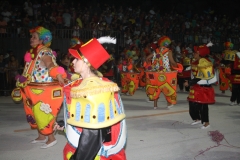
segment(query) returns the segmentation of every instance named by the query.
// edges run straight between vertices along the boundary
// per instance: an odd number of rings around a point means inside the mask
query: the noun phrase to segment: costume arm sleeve
[[[94,159],[99,151],[105,139],[105,137],[107,134],[107,130],[103,129],[83,129],[80,137],[79,140],[78,146],[74,154],[74,155],[71,156],[70,160],[94,160]]]

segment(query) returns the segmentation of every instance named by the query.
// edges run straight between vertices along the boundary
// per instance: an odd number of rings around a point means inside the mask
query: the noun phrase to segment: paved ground
[[[146,101],[146,93],[142,90],[137,90],[134,96],[128,96],[122,95],[123,102],[125,106],[125,111],[127,115],[128,139],[126,149],[127,159],[130,160],[214,160],[240,160],[240,106],[229,106],[230,93],[228,90],[225,95],[220,94],[219,90],[215,85],[216,97],[216,103],[209,106],[210,123],[211,127],[206,130],[199,129],[201,125],[191,126],[192,121],[188,113],[188,108],[187,93],[178,93],[178,104],[169,110],[166,109],[166,103],[162,94],[159,103],[159,108],[153,111],[153,103]],[[31,130],[26,122],[22,104],[14,104],[10,97],[0,97],[0,160],[62,160],[62,150],[67,140],[62,133],[58,132],[56,136],[58,144],[50,149],[40,149],[40,144],[30,144],[29,142],[35,138],[37,134],[36,130]],[[223,134],[225,139],[222,140],[219,145],[210,138],[209,131],[217,131]],[[63,111],[61,111],[57,119],[63,119]]]

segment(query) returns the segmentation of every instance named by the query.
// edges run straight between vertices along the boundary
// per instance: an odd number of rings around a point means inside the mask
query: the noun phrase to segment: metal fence
[[[116,46],[116,50],[120,46],[124,47],[125,45],[124,36],[122,32],[118,31],[107,30],[91,29],[53,29],[51,30],[53,37],[53,42],[54,46],[51,47],[54,48],[59,48],[65,51],[67,51],[67,50],[69,46],[69,41],[73,36],[77,36],[78,37],[85,42],[90,39],[94,37],[109,36],[116,37],[118,42]],[[5,44],[5,48],[4,47],[1,42],[7,38],[14,39],[20,42],[21,40],[26,41],[23,39],[28,39],[28,43],[29,41],[30,36],[29,32],[29,28],[14,28],[8,27],[10,28],[6,28],[6,34],[0,34],[0,49],[5,50],[7,46]],[[231,39],[231,41],[234,45],[234,49],[239,49],[240,39],[237,35],[234,35],[227,37],[224,35],[220,36],[213,36],[210,38],[214,45],[211,49],[211,51],[216,52],[221,52],[224,48],[223,44],[226,40],[227,39]],[[203,44],[203,37],[199,35],[195,34],[187,34],[177,33],[179,34],[169,32],[165,34],[170,37],[173,40],[182,42],[195,44],[198,45]],[[25,46],[29,48],[29,43]]]
[[[70,45],[70,39],[74,36],[78,37],[84,42],[88,41],[89,40],[94,37],[98,38],[102,36],[108,36],[115,37],[117,40],[117,44],[113,46],[116,52],[117,53],[121,52],[119,50],[120,46],[124,46],[124,38],[122,33],[118,31],[99,30],[83,29],[79,30],[69,29],[55,29],[51,31],[52,33],[53,38],[51,46],[52,49],[58,49],[63,53],[67,53]],[[29,49],[29,40],[30,36],[28,28],[14,29],[16,28],[6,28],[6,33],[4,34],[0,34],[0,51],[1,53],[5,53],[10,50],[12,50],[15,54],[18,59],[22,57],[23,57],[24,53]]]

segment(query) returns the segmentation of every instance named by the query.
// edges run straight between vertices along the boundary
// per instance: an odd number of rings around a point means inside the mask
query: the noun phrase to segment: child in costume
[[[114,83],[105,78],[99,76],[97,69],[107,60],[111,57],[109,55],[100,43],[108,42],[111,43],[115,41],[109,37],[100,37],[102,38],[96,39],[94,38],[77,49],[69,49],[69,53],[75,58],[73,61],[75,73],[79,73],[82,79],[78,80],[66,87],[66,105],[64,109],[65,115],[65,130],[68,141],[63,151],[64,159],[65,160],[126,160],[126,157],[124,149],[126,142],[126,128],[124,108],[120,97],[118,93],[119,89],[116,83]],[[60,123],[55,128],[61,129]],[[110,42],[106,40],[110,38]]]
[[[214,71],[213,65],[210,59],[207,58],[207,56],[210,52],[209,48],[207,48],[213,44],[209,42],[209,44],[201,46],[195,46],[194,49],[194,60],[191,65],[192,76],[191,80],[185,82],[184,86],[190,86],[190,90],[188,98],[189,104],[189,113],[191,117],[194,122],[190,125],[194,125],[202,123],[204,125],[200,128],[202,129],[206,129],[210,127],[208,109],[208,104],[212,104],[215,103],[215,95],[214,88],[210,85],[218,81],[217,80],[216,75],[213,73]]]
[[[38,128],[38,137],[30,143],[45,143],[40,148],[47,148],[52,146],[58,143],[53,134],[53,124],[55,124],[55,120],[57,115],[60,110],[61,105],[63,101],[63,88],[59,85],[64,85],[64,78],[66,78],[66,74],[63,68],[58,66],[56,62],[56,58],[53,54],[52,50],[48,48],[51,44],[52,38],[51,32],[43,27],[39,26],[29,31],[32,36],[30,40],[30,44],[32,48],[26,53],[24,58],[25,62],[25,66],[22,75],[18,75],[16,78],[17,82],[16,84],[17,88],[13,90],[12,95],[13,100],[18,101],[23,99],[24,109],[26,113],[27,122],[29,123],[32,128]],[[47,140],[45,136],[48,136]]]
[[[157,109],[157,102],[161,92],[164,94],[167,101],[167,108],[171,108],[176,102],[177,97],[176,93],[177,83],[177,73],[182,71],[183,68],[181,64],[175,62],[172,56],[172,51],[167,47],[170,45],[171,41],[169,37],[165,36],[164,36],[160,38],[158,42],[159,48],[156,49],[156,54],[155,52],[149,55],[146,59],[145,67],[146,69],[146,93],[149,98],[149,99],[154,101],[154,109]],[[150,65],[149,63],[149,59],[152,59],[152,63]]]

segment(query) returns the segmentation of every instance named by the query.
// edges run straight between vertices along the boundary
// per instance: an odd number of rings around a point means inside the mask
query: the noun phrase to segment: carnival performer
[[[121,81],[121,87],[122,85],[121,93],[132,96],[138,88],[139,84],[139,78],[140,72],[136,67],[132,58],[129,58],[123,61],[122,70],[120,67]]]
[[[184,89],[185,88],[185,91],[189,92],[187,91],[189,91],[189,87],[188,87],[184,87],[184,82],[187,80],[190,80],[191,78],[191,70],[187,70],[185,69],[191,65],[191,60],[188,56],[188,50],[184,49],[180,52],[182,52],[182,56],[180,60],[180,61],[183,66],[183,70],[182,72],[177,74],[178,78],[178,83],[180,91],[182,91],[183,93]]]
[[[234,56],[237,51],[235,50],[233,50],[233,43],[229,42],[225,42],[224,44],[225,50],[223,52],[223,58],[221,62],[221,64],[219,68],[219,75],[220,87],[221,92],[222,90],[223,95],[227,89],[232,90],[232,85],[230,80],[228,76],[231,74],[230,64],[229,62],[234,60],[232,56]],[[227,62],[229,63],[226,63]]]
[[[221,62],[227,67],[229,67],[228,70],[227,72],[226,70],[226,77],[228,77],[232,85],[232,92],[230,100],[231,101],[230,105],[232,106],[236,104],[240,105],[240,52],[239,52],[236,50],[228,50],[224,52],[224,58]],[[231,45],[233,49],[233,44],[230,42],[226,42],[225,44],[225,46],[228,46],[226,43],[230,43],[229,45],[230,47]]]
[[[112,159],[117,160],[126,160],[125,150],[124,149],[126,142],[126,127],[124,110],[120,95],[118,93],[119,88],[116,83],[112,82],[105,78],[99,75],[97,70],[104,62],[110,58],[110,56],[101,44],[104,43],[116,43],[116,40],[109,37],[101,37],[98,39],[93,38],[78,49],[69,49],[69,53],[75,58],[73,62],[75,72],[81,75],[81,79],[75,81],[71,84],[65,87],[66,101],[66,105],[64,108],[65,126],[62,122],[57,124],[55,128],[62,129],[64,125],[65,127],[66,136],[68,141],[63,152],[64,160],[92,160],[96,159],[101,160],[108,160]]]
[[[136,66],[137,70],[140,72],[139,75],[139,83],[138,88],[142,88],[141,89],[146,87],[146,80],[145,69],[143,65],[144,64],[143,60],[144,61],[142,57],[137,63]]]
[[[40,148],[48,148],[58,143],[53,134],[53,127],[57,115],[60,110],[61,105],[63,101],[63,91],[64,79],[66,78],[66,74],[63,68],[58,66],[56,62],[56,58],[49,47],[52,40],[52,36],[50,31],[43,27],[39,26],[35,28],[30,30],[31,36],[30,43],[31,49],[24,55],[25,65],[24,70],[22,74],[16,77],[17,82],[16,84],[17,88],[13,90],[12,95],[13,100],[18,101],[23,100],[24,108],[26,115],[27,121],[32,128],[38,128],[38,137],[34,140],[30,143],[45,143]],[[47,135],[48,139],[45,139]]]
[[[180,64],[175,62],[172,55],[172,51],[168,48],[171,42],[170,38],[166,36],[162,36],[158,41],[159,48],[157,48],[155,52],[149,55],[146,59],[145,67],[146,69],[146,93],[150,100],[154,101],[154,109],[157,109],[157,102],[162,91],[167,101],[167,108],[171,108],[175,104],[176,104],[177,97],[176,93],[177,83],[177,71],[181,72],[183,68],[184,67]],[[152,63],[150,65],[149,60],[152,59]]]
[[[210,127],[209,118],[209,111],[208,104],[212,104],[215,103],[215,95],[214,88],[210,85],[218,81],[217,80],[216,75],[213,74],[214,70],[212,62],[207,57],[210,52],[209,48],[207,47],[213,46],[211,42],[206,45],[198,46],[194,46],[194,59],[196,59],[192,62],[191,67],[192,79],[188,81],[186,81],[184,85],[186,86],[190,86],[190,90],[188,98],[187,98],[189,102],[189,113],[191,117],[194,122],[190,125],[194,125],[202,123],[204,125],[200,128],[202,129],[206,129]]]
[[[115,79],[114,78],[114,70],[115,60],[112,54],[110,54],[110,58],[101,66],[99,70],[103,75],[105,77],[111,80]]]
[[[81,40],[77,37],[72,37],[70,41],[70,48],[75,49],[77,49],[81,47],[82,44],[83,46],[83,41]],[[72,62],[74,58],[71,54],[69,54],[70,60],[70,62],[69,69],[68,69],[70,73],[74,73],[73,63]]]

